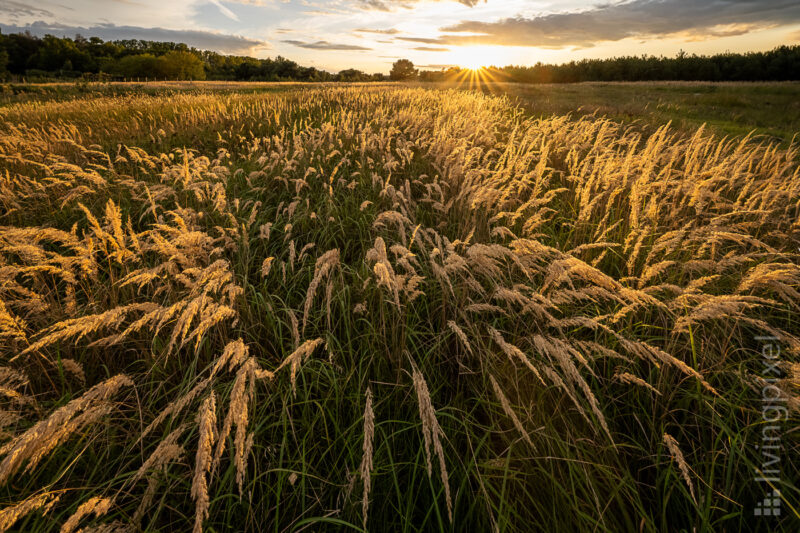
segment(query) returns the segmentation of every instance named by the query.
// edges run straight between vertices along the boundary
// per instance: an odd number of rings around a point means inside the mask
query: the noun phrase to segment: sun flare
[[[483,69],[497,62],[497,52],[490,47],[474,46],[460,48],[453,51],[453,62],[463,68],[475,71]]]

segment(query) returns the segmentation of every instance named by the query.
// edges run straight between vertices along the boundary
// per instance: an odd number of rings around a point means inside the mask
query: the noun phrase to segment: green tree
[[[7,71],[7,66],[9,62],[9,56],[8,52],[4,49],[0,49],[0,78],[5,78]]]
[[[347,69],[339,72],[335,77],[335,81],[348,82],[359,82],[368,81],[370,78],[370,76],[359,70],[355,69]]]
[[[203,62],[198,56],[190,52],[184,51],[171,51],[160,57],[164,74],[168,79],[187,80],[200,80],[205,79],[205,71]]]
[[[150,54],[139,54],[137,55],[130,55],[123,57],[117,61],[113,62],[108,65],[108,71],[115,75],[130,78],[142,77],[159,78],[165,77],[163,70],[163,61]]]
[[[397,81],[412,79],[418,76],[418,70],[414,68],[414,63],[407,59],[400,59],[394,63],[390,73],[390,79]]]

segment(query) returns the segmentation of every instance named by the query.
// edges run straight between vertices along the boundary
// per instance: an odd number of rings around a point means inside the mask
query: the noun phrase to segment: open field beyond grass
[[[526,84],[483,81],[467,79],[460,83],[434,84],[441,88],[457,87],[478,89],[489,94],[504,94],[533,114],[539,116],[570,114],[578,115],[593,114],[610,118],[623,123],[645,126],[649,133],[669,122],[675,127],[684,131],[693,131],[705,124],[708,130],[720,136],[741,137],[751,133],[759,140],[782,143],[786,147],[800,130],[800,83],[759,83],[655,82],[615,83],[593,82],[573,84]]]
[[[800,169],[790,133],[797,128],[796,86],[607,85],[505,88],[510,97],[463,91],[383,85],[288,87],[275,85],[113,86],[43,86],[24,95],[7,93],[0,120],[0,531],[361,531],[795,531],[800,519],[798,441],[800,397]],[[776,441],[780,472],[769,485],[755,480],[771,459],[759,446]],[[781,516],[756,517],[753,510],[772,489],[780,490]],[[723,139],[714,133],[746,133],[753,127],[785,144]],[[764,422],[765,390],[782,407],[773,423]],[[625,121],[567,114],[582,104]],[[749,111],[754,102],[784,108],[769,114]],[[763,358],[767,344],[781,350],[770,367]],[[656,126],[676,118],[676,129]]]

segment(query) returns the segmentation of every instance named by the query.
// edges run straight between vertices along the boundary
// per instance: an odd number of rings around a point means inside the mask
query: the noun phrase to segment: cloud
[[[161,28],[148,28],[132,26],[119,26],[112,24],[103,24],[87,27],[70,26],[59,24],[52,24],[39,21],[31,24],[19,26],[0,24],[3,33],[18,33],[28,31],[34,35],[41,36],[48,34],[59,36],[73,36],[79,33],[85,37],[97,37],[107,40],[141,39],[146,40],[179,42],[201,49],[215,50],[223,53],[236,54],[254,54],[256,50],[270,48],[266,42],[245,37],[200,30],[173,30]]]
[[[309,43],[307,42],[296,40],[284,40],[281,42],[303,48],[317,50],[355,51],[362,51],[373,50],[370,48],[354,45],[331,43],[327,41],[318,41]]]
[[[370,33],[388,35],[394,35],[400,33],[400,31],[396,29],[360,29],[356,29],[352,32],[365,33]]]
[[[443,38],[433,38],[411,37],[398,37],[395,39],[399,40],[417,43],[430,44],[443,44]]]
[[[212,4],[216,6],[223,15],[239,23],[239,17],[232,11],[228,8],[222,4],[220,0],[209,0]]]
[[[413,50],[429,52],[446,52],[450,51],[450,49],[446,47],[431,47],[424,46],[420,47],[417,47],[413,48]]]
[[[414,5],[423,0],[356,0],[356,4],[368,10],[387,11],[394,11],[398,8],[408,9],[412,9]],[[477,5],[482,0],[435,0],[438,1],[454,1],[470,7]]]
[[[491,22],[465,21],[440,29],[444,32],[469,34],[465,35],[444,35],[435,41],[439,44],[492,44],[512,46],[532,46],[550,48],[573,46],[586,47],[602,41],[616,41],[631,37],[636,38],[683,34],[690,37],[704,36],[717,37],[743,34],[754,30],[800,22],[800,2],[793,0],[634,0],[619,3],[599,5],[583,11],[545,14],[529,18],[519,16]]]
[[[429,64],[425,65],[418,65],[420,69],[421,68],[425,68],[439,70],[451,68],[458,68],[458,65],[450,64]]]
[[[50,18],[54,17],[53,13],[47,10],[30,6],[24,3],[11,0],[0,0],[0,16],[12,22],[17,22],[19,19],[33,17],[41,17]]]

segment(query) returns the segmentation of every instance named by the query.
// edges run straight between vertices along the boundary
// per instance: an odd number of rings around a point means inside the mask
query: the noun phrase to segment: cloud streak
[[[444,38],[434,38],[412,37],[397,37],[396,39],[398,40],[416,43],[429,44],[442,44]]]
[[[54,17],[53,13],[47,10],[30,6],[24,3],[12,0],[0,0],[0,16],[14,22],[18,21],[19,19],[31,17],[39,17],[50,18]]]
[[[256,50],[269,48],[269,44],[263,41],[245,37],[201,30],[173,30],[161,28],[147,28],[132,26],[119,26],[112,24],[102,24],[94,26],[84,27],[37,22],[31,24],[19,26],[0,24],[0,28],[5,33],[16,33],[28,31],[34,35],[41,36],[48,34],[59,36],[73,36],[79,33],[85,37],[97,37],[107,40],[141,39],[145,40],[179,42],[201,49],[214,50],[224,53],[235,54],[254,54]]]
[[[210,0],[211,3],[216,6],[223,15],[239,23],[239,17],[232,11],[228,8],[222,4],[220,0]]]
[[[517,16],[492,22],[476,21],[464,21],[440,30],[451,34],[436,39],[436,44],[491,44],[511,46],[532,46],[548,48],[561,48],[570,46],[587,47],[603,41],[617,41],[628,38],[641,38],[674,35],[717,37],[743,34],[754,30],[800,22],[800,2],[792,0],[633,0],[628,2],[600,5],[584,11],[546,14],[529,18]]]
[[[427,64],[425,65],[419,65],[420,68],[425,68],[439,70],[447,69],[452,68],[457,68],[458,66],[459,65],[451,64]]]
[[[363,51],[372,50],[371,48],[355,45],[333,43],[326,41],[307,42],[296,40],[284,40],[281,42],[306,49],[336,51]]]
[[[414,4],[418,3],[423,0],[356,0],[356,5],[369,10],[385,11],[388,12],[397,10],[399,8],[409,9],[413,8]],[[437,0],[440,1],[455,1],[469,7],[473,7],[478,4],[481,0]]]
[[[394,35],[400,33],[400,31],[396,29],[367,29],[361,28],[353,30],[354,33],[367,33],[387,35]]]

